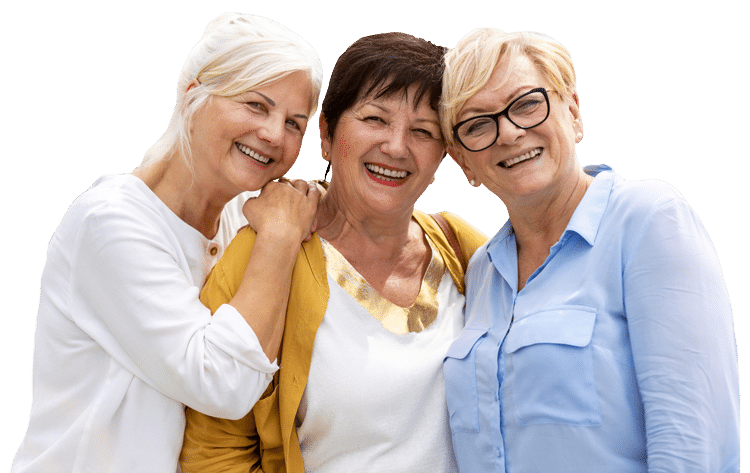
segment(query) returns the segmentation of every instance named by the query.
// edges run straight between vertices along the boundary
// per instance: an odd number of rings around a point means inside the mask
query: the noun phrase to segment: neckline
[[[428,236],[427,240],[430,246],[432,256],[423,277],[419,293],[414,303],[408,307],[402,307],[397,305],[385,298],[372,287],[367,281],[332,244],[321,238],[321,242],[326,260],[326,271],[332,279],[389,332],[398,335],[421,331],[431,326],[437,318],[438,308],[438,299],[437,294],[445,269],[445,263]]]

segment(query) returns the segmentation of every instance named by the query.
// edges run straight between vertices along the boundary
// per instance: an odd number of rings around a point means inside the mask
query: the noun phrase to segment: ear
[[[453,160],[457,163],[464,173],[468,181],[474,180],[477,182],[475,173],[471,169],[468,163],[462,154],[454,148],[449,146],[446,150]]]
[[[186,94],[192,88],[200,85],[200,82],[196,79],[194,79],[190,81],[185,91]]]
[[[583,132],[583,126],[582,119],[579,107],[579,99],[577,93],[573,93],[571,102],[569,105],[569,110],[571,114],[573,121],[572,120],[574,134],[577,136],[581,136]],[[580,141],[580,139],[576,138],[576,142]]]
[[[323,157],[326,161],[330,161],[331,142],[330,138],[328,134],[328,125],[325,118],[322,113],[319,118],[319,124],[321,144],[321,149]]]
[[[190,91],[193,87],[197,87],[202,84],[197,80],[199,79],[194,79],[189,82],[184,94],[182,94],[182,104],[180,110],[180,112],[184,112],[187,103],[187,96]]]

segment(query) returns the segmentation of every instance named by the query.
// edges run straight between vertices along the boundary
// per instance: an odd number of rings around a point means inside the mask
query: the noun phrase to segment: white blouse
[[[225,304],[212,316],[198,298],[208,272],[245,220],[240,210],[248,195],[242,195],[228,204],[222,214],[220,231],[212,241],[176,216],[140,179],[132,175],[103,176],[72,204],[50,242],[43,276],[35,342],[33,399],[29,429],[14,461],[12,472],[176,472],[184,431],[184,404],[209,415],[237,419],[245,415],[264,391],[277,367],[268,361],[252,329],[234,308]]]
[[[424,277],[421,293],[412,307],[402,308],[381,297],[330,244],[324,242],[330,294],[326,313],[316,335],[308,383],[297,414],[297,430],[306,471],[319,473],[336,472],[454,472],[456,468],[451,441],[442,370],[442,363],[448,348],[462,328],[464,297],[459,293],[438,252],[433,249],[433,258]]]

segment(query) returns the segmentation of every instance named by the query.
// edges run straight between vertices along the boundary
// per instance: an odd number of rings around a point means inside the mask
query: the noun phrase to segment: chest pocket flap
[[[513,353],[522,348],[536,344],[545,343],[583,347],[587,346],[591,342],[596,315],[596,309],[580,306],[572,306],[539,312],[516,321],[508,334],[505,344],[505,353]]]

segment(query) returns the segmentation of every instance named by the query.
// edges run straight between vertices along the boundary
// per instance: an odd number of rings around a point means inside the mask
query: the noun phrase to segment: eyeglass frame
[[[479,115],[463,120],[455,125],[452,129],[454,138],[467,150],[471,152],[479,152],[489,148],[496,142],[500,135],[499,124],[499,117],[504,116],[512,124],[518,128],[526,130],[533,128],[542,124],[549,117],[550,111],[550,105],[547,88],[540,87],[531,90],[519,96],[508,104],[506,108],[499,112],[494,114]],[[509,111],[521,98],[536,92],[541,92],[545,99],[547,107],[547,112],[544,118],[538,123],[528,127],[524,127],[517,124],[510,118]],[[458,135],[458,128],[470,121],[478,118],[490,118],[496,123],[496,136],[486,147],[479,149],[473,150],[466,146]]]

